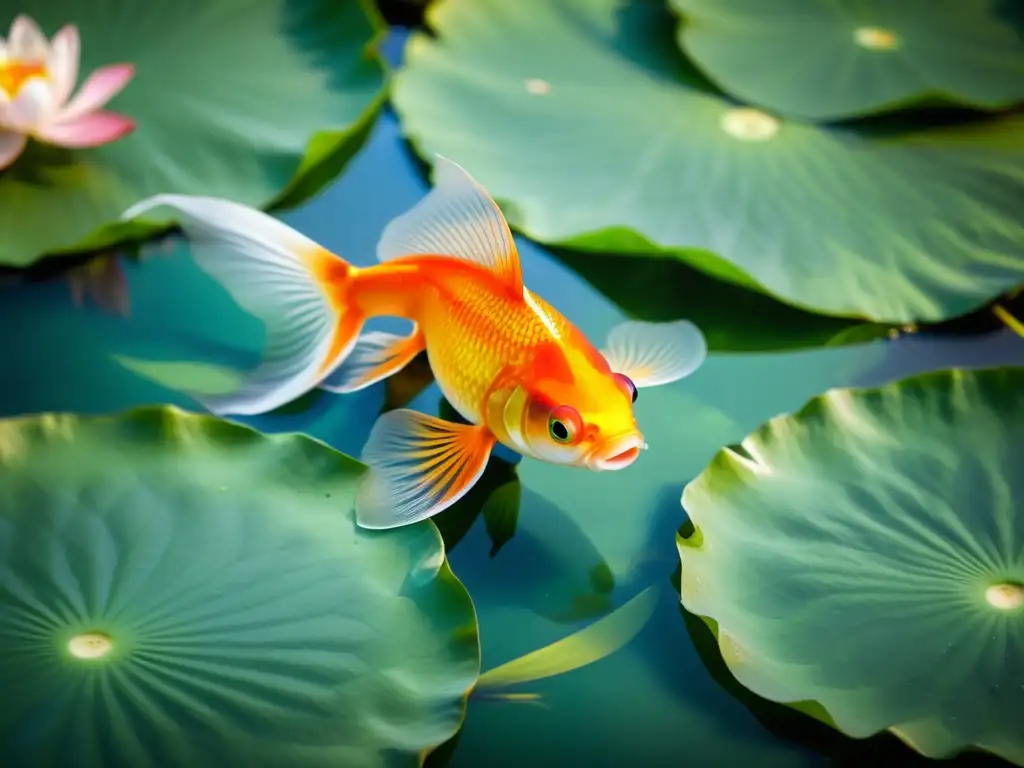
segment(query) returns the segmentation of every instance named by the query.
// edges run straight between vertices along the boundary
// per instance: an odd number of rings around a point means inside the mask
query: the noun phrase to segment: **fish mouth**
[[[609,443],[601,450],[593,454],[588,462],[594,471],[612,471],[622,469],[632,464],[638,457],[644,445],[642,434],[632,433]]]

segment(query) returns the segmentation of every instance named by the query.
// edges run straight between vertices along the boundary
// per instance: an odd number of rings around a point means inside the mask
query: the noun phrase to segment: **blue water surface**
[[[493,557],[483,518],[438,520],[452,541],[450,562],[473,596],[479,613],[484,670],[562,638],[652,586],[659,598],[653,619],[624,650],[582,669],[524,686],[521,691],[540,695],[530,703],[471,699],[467,720],[450,764],[459,767],[581,764],[591,767],[697,765],[811,766],[842,762],[834,750],[774,734],[712,676],[696,650],[671,579],[678,562],[673,535],[686,519],[679,500],[684,485],[702,470],[721,446],[737,442],[771,416],[794,410],[829,387],[878,384],[939,367],[1024,364],[1024,341],[1004,332],[981,338],[908,337],[851,347],[784,353],[713,353],[693,376],[674,385],[643,391],[635,410],[651,449],[629,470],[597,474],[527,460],[495,470],[499,481],[519,477],[521,498],[516,535]],[[201,407],[174,389],[163,387],[123,367],[116,356],[155,361],[191,361],[245,367],[255,362],[263,337],[262,327],[189,260],[187,243],[175,242],[167,252],[151,249],[141,264],[127,266],[132,309],[129,319],[73,304],[65,282],[39,283],[0,290],[0,315],[7,330],[0,382],[2,416],[56,410],[106,414],[140,404],[169,402],[197,412]],[[393,115],[385,112],[364,149],[334,185],[283,220],[358,265],[373,264],[376,241],[384,225],[423,196],[429,186],[402,141]],[[323,394],[304,399],[295,409],[243,420],[266,431],[302,430],[349,454],[358,455],[374,419],[391,395],[382,383],[354,395]],[[541,248],[517,236],[526,282],[598,342],[624,316],[622,311]],[[436,415],[442,396],[431,383],[408,406]],[[893,742],[885,754],[909,762],[914,753]]]

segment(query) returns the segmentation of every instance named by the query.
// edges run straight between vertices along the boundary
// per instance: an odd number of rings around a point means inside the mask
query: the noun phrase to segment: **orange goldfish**
[[[162,205],[175,210],[199,266],[224,286],[240,306],[266,323],[267,343],[262,362],[235,391],[225,395],[192,395],[215,414],[254,414],[273,410],[316,387],[339,393],[355,392],[396,373],[424,349],[443,395],[470,424],[457,424],[405,408],[383,414],[373,426],[361,458],[369,468],[356,495],[356,520],[362,527],[380,529],[406,525],[438,514],[464,495],[481,475],[497,441],[526,456],[557,464],[615,471],[631,465],[646,446],[632,409],[639,389],[672,382],[692,373],[708,354],[704,337],[691,322],[653,323],[627,321],[612,329],[602,352],[552,306],[525,287],[515,242],[501,211],[485,190],[459,165],[438,156],[433,189],[413,207],[387,224],[377,245],[378,266],[356,267],[266,213],[222,199],[166,194],[142,200],[123,215],[129,219]],[[367,319],[393,315],[413,321],[408,335],[362,331]]]

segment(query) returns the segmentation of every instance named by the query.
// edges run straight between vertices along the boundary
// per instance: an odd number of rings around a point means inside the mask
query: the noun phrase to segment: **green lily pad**
[[[407,45],[405,66],[396,74],[391,94],[405,133],[425,159],[438,152],[461,164],[499,201],[512,227],[539,242],[585,250],[679,258],[714,276],[767,292],[788,303],[817,312],[893,323],[932,322],[968,312],[1024,281],[1024,228],[1018,205],[1024,190],[1024,116],[1011,115],[923,130],[910,125],[821,127],[777,120],[723,98],[681,55],[673,37],[673,17],[657,3],[610,0],[441,0],[429,7],[428,20],[438,37],[415,33]]]
[[[776,113],[811,120],[831,120],[869,114],[915,102],[937,99],[944,102],[991,109],[1006,107],[1024,98],[1024,41],[996,0],[861,0],[855,3],[823,0],[670,0],[670,5],[683,16],[677,43],[726,92]]]
[[[355,526],[350,506],[363,465],[302,435],[265,436],[247,427],[166,407],[138,409],[107,418],[54,414],[0,421],[0,682],[5,697],[0,723],[5,766],[74,765],[190,766],[352,766],[418,765],[421,753],[451,738],[463,720],[465,699],[478,678],[479,654],[474,605],[448,567],[437,528],[427,523],[376,536]]]
[[[335,176],[364,141],[382,99],[384,69],[370,49],[378,33],[377,18],[367,2],[319,0],[191,0],[143,3],[130,0],[0,0],[0,29],[6,29],[17,13],[29,14],[49,37],[63,24],[75,23],[81,32],[81,75],[110,63],[134,63],[136,76],[108,107],[136,121],[136,130],[126,137],[95,149],[68,150],[30,142],[27,152],[0,176],[0,265],[27,266],[43,256],[105,248],[119,242],[150,235],[172,222],[121,223],[117,218],[132,204],[149,195],[171,192],[220,196],[258,207],[297,203]]]
[[[710,351],[755,352],[861,344],[890,335],[895,330],[889,325],[859,322],[802,311],[756,291],[747,290],[734,284],[714,279],[678,260],[636,255],[625,266],[621,257],[614,254],[553,249],[553,254],[631,317],[650,322],[668,322],[687,318],[701,328]]]
[[[734,450],[724,449],[684,491],[682,502],[697,531],[679,542],[682,602],[686,609],[715,621],[723,657],[738,681],[762,697],[784,703],[813,702],[799,707],[857,738],[889,729],[925,756],[942,759],[974,746],[1024,765],[1024,602],[1024,366],[971,371],[949,370],[914,376],[878,389],[836,389],[810,401],[800,412],[770,420]]]

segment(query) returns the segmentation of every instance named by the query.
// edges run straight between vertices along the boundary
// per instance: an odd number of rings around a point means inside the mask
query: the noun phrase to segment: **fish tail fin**
[[[339,365],[351,351],[367,318],[347,300],[357,268],[268,214],[228,200],[208,197],[165,194],[146,199],[129,208],[121,217],[129,220],[158,208],[170,208],[190,242],[192,255],[201,269],[218,281],[241,307],[261,320],[266,328],[266,343],[261,364],[247,375],[239,387],[230,393],[213,395],[188,393],[212,413],[250,415],[274,410],[313,389]]]

